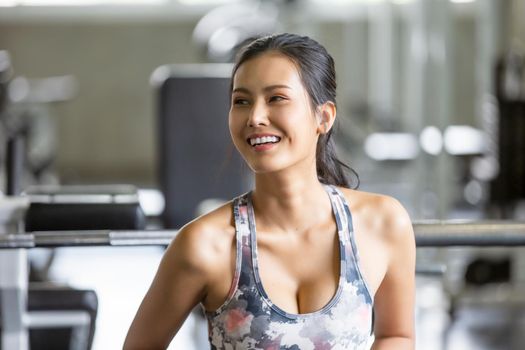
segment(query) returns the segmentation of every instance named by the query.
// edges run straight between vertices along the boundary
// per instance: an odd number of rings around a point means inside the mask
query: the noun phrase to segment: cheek
[[[228,116],[228,125],[231,133],[233,134],[233,131],[237,129],[235,128],[238,128],[237,123],[238,125],[238,117],[236,117],[236,113],[234,111],[230,110]]]
[[[317,122],[314,115],[313,117],[309,110],[301,110],[294,113],[282,114],[286,118],[282,118],[280,122],[281,122],[288,135],[293,142],[304,143],[308,144],[311,140],[317,136]]]
[[[241,137],[242,125],[242,121],[240,121],[240,119],[235,117],[235,115],[230,114],[228,120],[229,129],[231,138],[236,148],[239,148],[239,144]]]

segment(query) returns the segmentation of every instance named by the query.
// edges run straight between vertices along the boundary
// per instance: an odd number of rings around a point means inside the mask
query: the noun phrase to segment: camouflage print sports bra
[[[280,349],[303,350],[353,349],[354,350],[367,349],[373,326],[373,301],[369,290],[360,272],[351,216],[348,206],[344,197],[335,186],[324,185],[330,198],[338,230],[341,262],[339,283],[336,293],[328,304],[318,311],[304,314],[291,314],[281,309],[270,300],[262,285],[258,270],[257,257],[256,232],[253,207],[250,192],[235,199],[233,204],[237,239],[236,268],[231,288],[227,300],[215,312],[206,312],[209,325],[209,338],[212,350],[219,349],[232,350],[253,349],[276,350]]]

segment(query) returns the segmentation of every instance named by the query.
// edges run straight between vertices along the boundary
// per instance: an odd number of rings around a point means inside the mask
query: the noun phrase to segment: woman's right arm
[[[181,229],[164,254],[157,272],[151,285],[140,306],[128,332],[123,348],[127,350],[144,349],[166,349],[192,309],[205,297],[210,273],[210,255],[202,245],[202,227],[197,223],[192,223]]]

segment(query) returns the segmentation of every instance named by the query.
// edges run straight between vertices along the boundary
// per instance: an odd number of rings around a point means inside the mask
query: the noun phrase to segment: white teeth
[[[249,141],[252,146],[265,143],[275,143],[280,141],[280,138],[275,136],[263,136],[265,137],[261,137],[253,138],[249,139]]]

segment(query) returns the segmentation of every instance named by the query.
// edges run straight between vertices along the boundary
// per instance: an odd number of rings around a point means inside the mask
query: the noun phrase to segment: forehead
[[[274,85],[287,85],[293,89],[302,89],[303,87],[300,75],[296,65],[291,59],[284,55],[276,52],[268,52],[246,61],[240,65],[233,78],[233,88],[243,87],[251,90],[255,90],[259,87]]]

